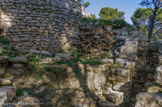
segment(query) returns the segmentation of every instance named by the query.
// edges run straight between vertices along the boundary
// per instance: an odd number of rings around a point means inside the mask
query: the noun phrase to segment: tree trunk
[[[154,26],[155,18],[156,18],[156,14],[158,10],[158,8],[155,8],[153,12],[153,14],[151,18],[150,19],[149,31],[148,36],[148,40],[150,43],[152,35]]]

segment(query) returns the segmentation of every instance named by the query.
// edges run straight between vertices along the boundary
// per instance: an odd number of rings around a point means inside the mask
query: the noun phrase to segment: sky
[[[136,9],[140,7],[142,7],[138,4],[143,0],[84,0],[86,1],[90,1],[91,3],[89,7],[85,9],[87,10],[87,11],[91,13],[96,15],[98,17],[100,16],[98,15],[101,9],[101,8],[105,7],[118,8],[119,11],[124,11],[125,13],[124,18],[125,16],[125,20],[129,23],[132,24],[131,17]]]

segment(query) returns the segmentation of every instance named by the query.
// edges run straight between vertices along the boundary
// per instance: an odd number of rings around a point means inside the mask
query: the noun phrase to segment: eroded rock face
[[[162,65],[158,67],[157,67],[156,71],[155,78],[156,83],[159,83],[157,84],[162,85]]]
[[[122,46],[120,51],[120,55],[122,58],[126,58],[134,61],[137,59],[136,53],[137,51],[138,41],[127,41],[125,44],[125,46]]]
[[[106,83],[106,77],[102,69],[102,68],[88,67],[87,70],[88,68],[87,73],[87,85],[89,89],[93,92],[98,95],[102,95],[102,86],[103,88]]]
[[[118,106],[123,103],[123,99],[124,95],[123,97],[124,93],[122,92],[114,91],[110,88],[109,87],[108,93],[106,95],[107,100],[108,100],[114,104],[116,105],[114,106]]]
[[[162,105],[162,94],[160,93],[149,93],[141,92],[143,93],[139,93],[136,98],[136,102],[135,107],[161,107]]]

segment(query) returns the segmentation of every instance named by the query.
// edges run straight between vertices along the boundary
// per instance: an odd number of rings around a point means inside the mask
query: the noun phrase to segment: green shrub
[[[2,38],[0,42],[4,44],[10,44],[10,39],[8,37],[4,37],[3,40]]]
[[[101,59],[88,58],[81,60],[81,63],[85,64],[96,65],[101,64]]]
[[[104,20],[100,19],[100,25],[103,26],[112,25],[113,22],[110,20]]]
[[[26,92],[30,95],[32,95],[32,90],[28,88],[21,88],[23,89],[19,89],[16,91],[16,95],[19,96],[23,96],[24,94],[24,92]]]
[[[121,28],[125,26],[127,26],[127,25],[126,21],[122,20],[116,20],[113,22],[114,26],[113,24],[113,29],[116,29]]]
[[[47,71],[51,71],[53,69],[49,66],[45,66],[44,69]]]
[[[102,26],[107,26],[112,25],[113,29],[118,29],[126,26],[130,26],[126,21],[122,19],[112,20],[106,20],[100,19],[88,18],[84,18],[80,21],[82,21],[86,23],[93,23],[100,22],[98,23]]]

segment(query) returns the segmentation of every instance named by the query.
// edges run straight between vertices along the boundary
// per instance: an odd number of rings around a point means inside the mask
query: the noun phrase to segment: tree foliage
[[[149,27],[149,22],[150,18],[152,15],[152,11],[154,11],[153,9],[149,8],[140,8],[136,9],[136,10],[131,18],[134,26],[136,29],[144,32],[148,35]],[[162,9],[159,9],[157,13],[158,13],[158,14],[155,20],[155,26],[153,31],[153,35],[158,32],[162,22],[162,12],[161,14]]]
[[[90,4],[90,2],[88,1],[85,2],[84,0],[76,0],[80,3],[81,3],[84,8],[87,8]]]
[[[155,25],[156,27],[157,22],[156,19],[157,21],[157,17],[160,13],[161,14],[162,11],[158,11],[161,10],[162,5],[162,1],[160,0],[142,0],[142,3],[141,1],[140,5],[145,6],[148,8],[150,8],[152,11],[152,13],[150,17],[149,18],[148,26],[149,28],[148,37],[148,41],[151,41],[152,36],[154,29]]]
[[[91,18],[94,19],[96,19],[96,15],[95,14],[91,14]]]
[[[105,7],[101,9],[99,15],[101,19],[106,20],[115,20],[124,19],[124,14],[126,14],[122,11],[118,11],[117,7],[116,9],[108,7]]]

